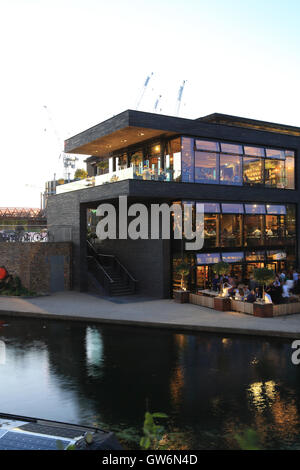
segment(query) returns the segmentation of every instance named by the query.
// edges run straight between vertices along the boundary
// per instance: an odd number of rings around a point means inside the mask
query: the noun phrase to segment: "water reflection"
[[[137,441],[140,434],[145,410],[165,412],[169,415],[167,432],[164,438],[170,448],[217,449],[238,447],[234,436],[248,427],[254,427],[259,433],[261,447],[266,448],[293,448],[300,445],[299,418],[300,401],[298,392],[300,381],[300,368],[291,363],[291,350],[289,341],[241,337],[227,337],[211,334],[176,334],[166,331],[49,321],[13,319],[5,327],[0,329],[0,340],[6,344],[6,361],[0,364],[0,393],[1,411],[98,425],[115,430],[129,429]]]
[[[85,340],[86,348],[86,359],[88,374],[94,377],[100,377],[102,373],[103,353],[103,346],[102,337],[100,332],[97,328],[93,327],[86,327],[86,336]]]

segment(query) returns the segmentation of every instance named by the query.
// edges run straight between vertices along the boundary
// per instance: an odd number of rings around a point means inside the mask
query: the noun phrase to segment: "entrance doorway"
[[[246,269],[245,276],[247,280],[249,280],[251,275],[252,274],[253,274],[254,269],[261,268],[262,268],[266,265],[265,264],[264,262],[256,262],[252,263],[247,263],[246,265]]]
[[[204,266],[197,266],[197,270],[196,281],[197,289],[200,290],[205,289],[210,287],[212,275],[212,267],[211,267],[207,265],[202,265]]]

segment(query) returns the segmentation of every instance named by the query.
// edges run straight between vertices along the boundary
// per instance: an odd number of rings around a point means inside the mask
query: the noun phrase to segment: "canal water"
[[[300,448],[300,366],[293,365],[291,359],[291,341],[241,336],[229,336],[197,333],[193,334],[163,330],[31,319],[10,319],[2,317],[0,321],[0,411],[4,412],[84,424],[96,425],[117,432],[121,437],[124,431],[131,440],[134,449],[141,433],[145,410],[167,413],[168,417],[164,422],[166,429],[165,441],[170,448],[181,449],[237,449],[236,435],[242,435],[249,428],[255,429],[258,434],[260,447],[266,449],[291,449]]]

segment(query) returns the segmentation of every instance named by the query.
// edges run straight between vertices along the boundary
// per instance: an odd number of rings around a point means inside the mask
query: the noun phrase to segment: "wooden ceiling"
[[[128,126],[92,141],[72,149],[69,153],[81,154],[99,156],[107,156],[112,152],[120,149],[125,148],[143,141],[164,135],[173,135],[175,132],[165,132],[161,130],[137,127]]]

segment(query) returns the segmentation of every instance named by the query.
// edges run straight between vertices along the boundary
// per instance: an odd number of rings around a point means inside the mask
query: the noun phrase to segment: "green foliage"
[[[103,159],[99,161],[96,165],[99,169],[104,170],[106,170],[108,167],[109,166],[108,161],[107,159]]]
[[[87,241],[88,239],[91,243],[92,242],[97,238],[97,234],[94,232],[89,228],[87,230]]]
[[[76,446],[73,444],[71,444],[65,449],[63,444],[62,441],[58,440],[56,440],[57,451],[58,450],[76,450]]]
[[[78,169],[75,171],[74,178],[84,179],[86,178],[88,174],[86,170],[82,169]]]
[[[189,264],[183,261],[175,267],[177,273],[182,276],[186,276],[188,275],[190,271],[190,268]]]
[[[7,275],[6,279],[0,281],[0,295],[15,296],[31,296],[35,295],[35,293],[29,290],[22,285],[21,280],[18,276]]]
[[[140,440],[140,447],[144,450],[148,450],[151,446],[151,450],[155,450],[159,448],[159,442],[162,438],[165,431],[164,427],[155,423],[155,419],[162,419],[167,418],[166,414],[158,412],[152,413],[146,412],[143,429],[144,436]]]
[[[133,154],[135,155],[132,155],[130,160],[132,164],[137,165],[142,162],[142,156],[138,154]]]
[[[254,278],[254,280],[263,285],[268,284],[275,280],[275,272],[272,270],[265,267],[263,268],[258,268],[254,269],[254,274],[253,272]]]
[[[242,435],[235,435],[235,438],[241,450],[261,450],[259,446],[259,440],[258,435],[256,431],[250,428],[247,428]]]
[[[229,274],[230,270],[230,265],[227,263],[223,261],[221,261],[213,265],[213,272],[219,275],[224,275]]]
[[[180,275],[181,277],[181,287],[183,290],[184,284],[184,278],[189,275],[190,271],[190,266],[187,262],[183,261],[179,263],[175,268],[176,273]]]

